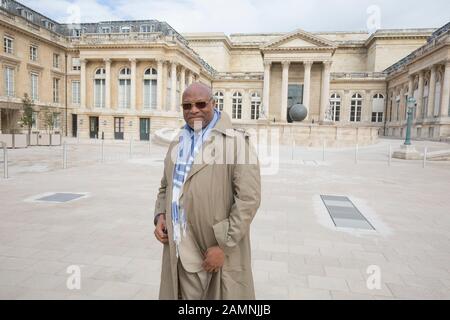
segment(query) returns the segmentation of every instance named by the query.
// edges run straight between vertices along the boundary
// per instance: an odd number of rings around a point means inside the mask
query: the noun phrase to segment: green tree
[[[22,116],[20,121],[22,126],[22,127],[26,127],[28,132],[27,140],[27,144],[29,147],[30,143],[31,132],[33,124],[33,114],[34,110],[32,106],[32,101],[28,95],[29,94],[25,93],[23,99],[22,97],[23,111]]]

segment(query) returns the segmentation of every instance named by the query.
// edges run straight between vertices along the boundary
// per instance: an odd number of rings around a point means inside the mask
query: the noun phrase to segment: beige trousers
[[[205,299],[206,294],[209,284],[212,275],[205,271],[201,271],[197,273],[191,273],[185,270],[182,264],[181,259],[178,259],[178,274],[179,294],[178,298],[182,300],[201,300]]]

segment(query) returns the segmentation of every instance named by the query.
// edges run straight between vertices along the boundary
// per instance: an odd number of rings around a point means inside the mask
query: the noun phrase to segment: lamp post
[[[416,99],[413,97],[409,97],[407,101],[407,106],[408,110],[407,111],[407,127],[405,141],[404,145],[410,146],[411,144],[411,132],[412,120],[413,110],[415,106],[416,102]]]

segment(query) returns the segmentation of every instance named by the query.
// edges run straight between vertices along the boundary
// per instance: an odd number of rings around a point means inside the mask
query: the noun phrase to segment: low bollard
[[[392,147],[393,146],[389,145],[388,152],[388,166],[391,166],[392,152]]]
[[[65,140],[63,143],[63,169],[67,169],[67,145]]]
[[[324,139],[323,143],[322,154],[322,160],[324,163],[325,159],[325,147],[326,143]]]
[[[102,140],[101,145],[101,163],[105,162],[104,161],[104,140]]]
[[[423,161],[423,168],[424,168],[426,167],[427,157],[428,148],[426,146],[424,150]]]
[[[129,151],[129,158],[132,158],[132,138],[130,138]]]
[[[295,146],[295,140],[293,140],[292,146],[292,150],[291,159],[294,160],[294,156]]]
[[[7,179],[9,178],[8,173],[8,161],[7,148],[7,144],[4,142],[2,142],[3,151],[4,163],[4,178]]]

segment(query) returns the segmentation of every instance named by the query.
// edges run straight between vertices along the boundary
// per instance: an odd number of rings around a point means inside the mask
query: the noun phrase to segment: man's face
[[[205,127],[212,121],[214,114],[215,100],[212,98],[211,93],[206,90],[201,90],[201,88],[192,88],[191,90],[187,90],[183,95],[183,100],[182,104],[183,110],[183,115],[186,122],[191,128],[196,129]]]

